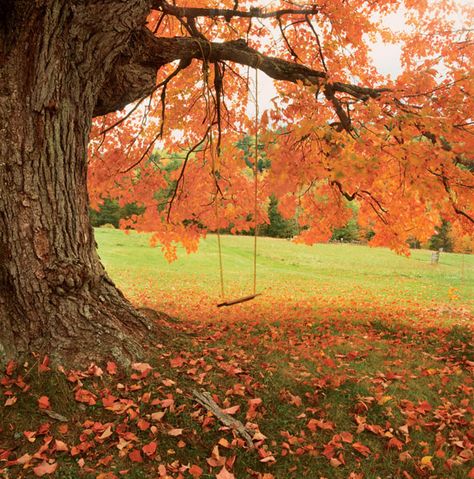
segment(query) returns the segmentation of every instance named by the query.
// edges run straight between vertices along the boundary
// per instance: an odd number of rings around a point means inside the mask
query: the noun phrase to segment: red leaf
[[[181,367],[186,361],[185,359],[179,356],[171,359],[170,360],[170,366],[173,368]]]
[[[222,470],[216,475],[216,479],[235,479],[235,478],[234,474],[231,473],[223,466]]]
[[[94,394],[87,390],[81,388],[76,391],[75,396],[76,401],[88,404],[89,405],[95,405],[96,403],[95,399],[96,397]]]
[[[38,405],[40,409],[51,409],[51,407],[49,399],[47,396],[41,396],[38,400]]]
[[[322,429],[323,430],[332,430],[334,429],[334,425],[332,422],[314,419],[310,419],[307,425],[308,429],[309,429],[314,432],[318,428]]]
[[[237,406],[228,407],[230,408],[223,409],[223,412],[227,414],[232,415],[239,411],[240,407],[240,405],[235,405]]]
[[[155,453],[157,448],[157,444],[156,441],[153,441],[148,444],[142,447],[142,452],[143,450],[144,454],[150,457],[151,456]]]
[[[111,375],[115,375],[117,372],[117,366],[115,362],[110,361],[108,362],[107,363],[106,368],[107,372]]]
[[[143,431],[147,430],[150,426],[150,423],[142,418],[140,418],[137,423],[138,428]]]
[[[136,462],[139,463],[143,462],[143,459],[141,455],[140,450],[136,449],[135,449],[127,455],[132,462]]]
[[[15,371],[16,365],[15,361],[11,360],[10,360],[7,365],[6,368],[6,373],[8,376],[12,376],[13,372]]]
[[[193,478],[198,478],[202,475],[203,471],[203,469],[196,465],[192,465],[189,469],[188,473],[189,472]]]
[[[358,442],[355,443],[351,446],[364,456],[366,457],[370,455],[371,451],[368,447]]]
[[[43,461],[40,465],[36,466],[33,470],[36,476],[42,477],[42,476],[47,474],[51,474],[55,472],[58,466],[59,465],[55,462],[51,464],[50,464],[45,461]]]
[[[133,369],[140,372],[143,375],[148,374],[149,371],[152,370],[152,366],[150,364],[146,363],[133,363],[132,365],[132,369]]]
[[[345,432],[341,432],[340,434],[342,441],[346,442],[347,443],[352,443],[353,441],[353,436],[351,433],[347,432],[343,431]]]
[[[390,439],[388,443],[388,448],[397,448],[400,452],[402,449],[404,444],[399,440],[396,438],[394,437]]]
[[[49,357],[46,355],[45,355],[42,362],[38,367],[39,372],[46,372],[50,370],[49,365]]]

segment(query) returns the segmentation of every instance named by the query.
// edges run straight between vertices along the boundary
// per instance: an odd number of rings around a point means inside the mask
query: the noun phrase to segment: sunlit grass
[[[472,309],[474,302],[474,256],[448,253],[442,253],[438,265],[430,265],[431,252],[426,250],[413,250],[410,257],[399,256],[388,249],[346,244],[319,244],[312,246],[295,244],[287,240],[260,237],[258,249],[258,290],[271,298],[285,298],[286,302],[310,301],[314,307],[330,302],[341,307],[356,302],[360,306],[368,307],[375,304],[393,304],[410,308],[410,304],[437,307],[443,305]],[[170,264],[164,258],[159,248],[150,248],[148,235],[132,233],[127,235],[120,231],[108,229],[96,229],[96,236],[101,257],[111,275],[118,285],[130,294],[134,291],[144,290],[155,295],[156,304],[166,306],[166,294],[192,290],[198,302],[200,295],[210,301],[218,300],[220,290],[219,281],[219,266],[216,237],[212,235],[202,242],[198,253],[189,255],[180,250],[178,261]],[[253,238],[240,236],[224,236],[222,242],[226,293],[230,296],[250,294],[252,288],[252,272]]]

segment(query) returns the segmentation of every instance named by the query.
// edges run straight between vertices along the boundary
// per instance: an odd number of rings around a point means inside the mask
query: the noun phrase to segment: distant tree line
[[[127,204],[122,208],[116,200],[106,197],[97,210],[90,209],[91,222],[94,227],[109,225],[118,228],[121,220],[129,218],[133,215],[139,215],[144,212],[144,208],[132,203]],[[295,218],[289,219],[284,218],[278,210],[278,200],[272,195],[268,207],[268,213],[269,223],[261,226],[259,230],[259,235],[277,238],[291,238],[295,236],[301,231],[301,227]],[[354,215],[344,226],[333,230],[331,241],[354,243],[366,243],[373,235],[372,230],[362,230],[357,221],[357,211],[354,207]],[[449,222],[443,220],[437,231],[430,239],[426,245],[415,239],[410,240],[410,247],[416,249],[424,247],[433,250],[442,250],[446,252],[457,250]],[[222,232],[230,234],[230,228]],[[253,234],[253,230],[242,234]],[[469,245],[465,249],[469,253]],[[160,191],[160,195],[166,194]]]

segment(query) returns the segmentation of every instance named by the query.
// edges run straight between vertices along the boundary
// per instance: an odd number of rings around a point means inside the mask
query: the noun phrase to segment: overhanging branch
[[[153,0],[151,8],[173,16],[183,18],[193,18],[204,17],[211,18],[222,17],[229,21],[232,17],[249,18],[279,18],[286,15],[312,15],[316,14],[320,11],[316,5],[309,8],[291,8],[268,11],[258,8],[252,8],[248,10],[213,8],[182,7],[170,4],[163,0]]]
[[[168,63],[180,59],[195,59],[206,60],[212,63],[220,61],[228,61],[259,69],[275,80],[318,86],[323,83],[327,83],[327,76],[326,72],[315,70],[305,66],[274,57],[263,55],[256,50],[248,46],[244,40],[236,40],[219,43],[215,42],[209,42],[199,38],[181,37],[168,38],[154,37],[147,49],[149,60],[158,64]],[[377,98],[383,93],[391,90],[384,88],[372,88],[337,82],[331,83],[332,91],[345,93],[358,99],[365,100],[369,98]]]

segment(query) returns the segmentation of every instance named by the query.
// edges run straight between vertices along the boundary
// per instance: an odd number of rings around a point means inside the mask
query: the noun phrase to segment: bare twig
[[[252,438],[249,432],[242,423],[223,411],[215,402],[209,392],[204,391],[200,392],[193,389],[192,393],[198,403],[214,414],[218,420],[226,426],[231,428],[239,434],[246,441],[249,448],[253,449],[254,446]]]

